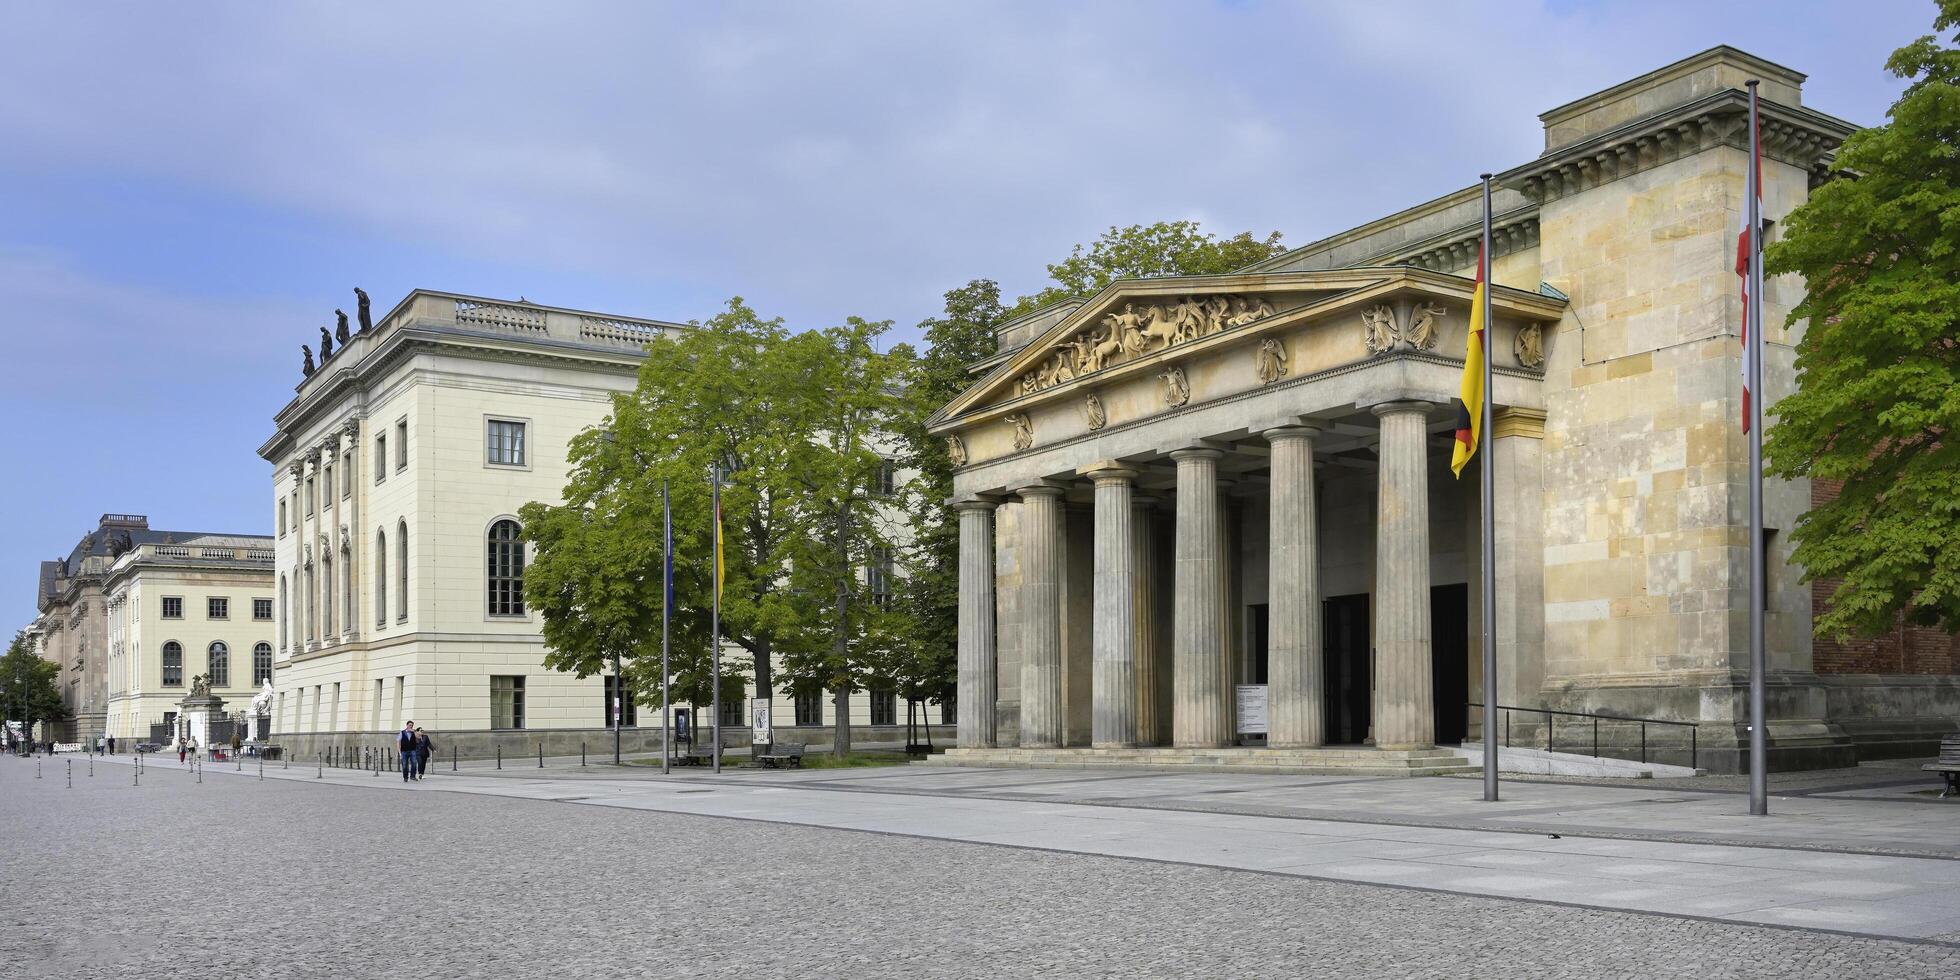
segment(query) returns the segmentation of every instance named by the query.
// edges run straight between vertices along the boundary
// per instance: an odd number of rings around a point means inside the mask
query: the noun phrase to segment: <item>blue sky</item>
[[[1111,225],[1190,217],[1219,232],[1278,230],[1298,245],[1473,182],[1476,173],[1520,164],[1541,149],[1538,112],[1723,42],[1807,73],[1805,104],[1859,123],[1878,123],[1902,84],[1882,71],[1889,51],[1929,29],[1934,7],[1920,0],[1798,3],[1004,3],[73,3],[21,0],[0,7],[0,268],[0,408],[15,425],[0,446],[0,626],[32,618],[35,562],[66,553],[103,511],[147,513],[158,528],[268,532],[270,468],[254,454],[298,379],[298,349],[364,286],[381,312],[417,285],[684,321],[706,316],[733,294],[806,328],[857,315],[910,325],[937,309],[941,293],[974,277],[995,277],[1010,295],[1038,289],[1048,264]]]

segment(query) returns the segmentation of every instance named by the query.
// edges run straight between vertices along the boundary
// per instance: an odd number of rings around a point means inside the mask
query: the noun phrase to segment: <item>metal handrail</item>
[[[1690,768],[1698,768],[1698,723],[1663,719],[1639,718],[1598,713],[1512,706],[1497,704],[1496,708],[1505,712],[1505,747],[1511,746],[1510,712],[1514,711],[1547,716],[1545,752],[1554,751],[1555,737],[1555,716],[1586,718],[1592,719],[1593,758],[1605,758],[1599,751],[1599,720],[1640,724],[1640,760],[1643,764],[1647,762],[1647,725],[1652,724],[1689,728],[1690,738]],[[1469,708],[1483,708],[1482,702],[1467,702]],[[1489,738],[1492,733],[1485,733],[1485,738]]]

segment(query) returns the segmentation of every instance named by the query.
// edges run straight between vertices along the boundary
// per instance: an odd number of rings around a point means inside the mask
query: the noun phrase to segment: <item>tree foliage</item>
[[[1960,416],[1960,50],[1929,35],[1897,50],[1887,66],[1911,83],[1889,112],[1889,123],[1851,135],[1837,155],[1836,166],[1852,175],[1821,186],[1788,218],[1782,240],[1768,247],[1768,272],[1803,275],[1809,291],[1790,319],[1809,323],[1797,349],[1798,391],[1776,403],[1764,450],[1770,473],[1780,477],[1843,481],[1839,497],[1806,513],[1795,528],[1795,557],[1812,577],[1842,580],[1817,628],[1839,634],[1873,635],[1889,629],[1903,613],[1909,622],[1960,632],[1960,442],[1953,433]],[[1960,0],[1940,0],[1936,31],[1960,30]]]
[[[1275,231],[1260,239],[1245,231],[1224,240],[1200,229],[1196,221],[1182,220],[1109,229],[1088,246],[1076,245],[1068,258],[1047,267],[1054,284],[1030,296],[1021,297],[1006,315],[1010,319],[1065,300],[1086,298],[1118,279],[1223,274],[1283,252],[1280,233]]]
[[[5,720],[18,721],[31,730],[33,724],[65,721],[70,717],[60,695],[59,684],[60,665],[36,655],[25,633],[18,633],[0,660],[0,714]]]

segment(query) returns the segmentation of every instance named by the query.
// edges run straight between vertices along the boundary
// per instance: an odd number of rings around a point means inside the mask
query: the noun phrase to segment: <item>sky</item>
[[[1934,6],[1925,0],[1837,2],[1182,2],[306,3],[9,2],[0,9],[0,405],[15,426],[0,450],[0,628],[33,618],[36,562],[66,554],[103,512],[143,513],[162,529],[269,533],[271,467],[255,455],[299,379],[299,350],[364,286],[379,314],[416,286],[679,321],[708,318],[733,295],[802,329],[852,317],[894,321],[899,340],[968,279],[995,278],[1010,298],[1042,287],[1047,266],[1110,226],[1189,218],[1218,233],[1278,231],[1298,246],[1473,183],[1477,173],[1522,164],[1543,148],[1538,113],[1723,42],[1808,74],[1805,105],[1862,124],[1879,123],[1904,84],[1882,69],[1889,51],[1930,30]]]

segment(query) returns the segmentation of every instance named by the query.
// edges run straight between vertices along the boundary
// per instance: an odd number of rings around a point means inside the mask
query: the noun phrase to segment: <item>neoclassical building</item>
[[[958,757],[970,762],[1189,762],[1445,769],[1427,749],[1477,735],[1469,703],[1481,700],[1478,465],[1495,467],[1497,696],[1501,705],[1691,722],[1701,766],[1734,770],[1746,741],[1748,548],[1746,442],[1740,427],[1739,304],[1734,255],[1746,155],[1746,79],[1763,83],[1765,214],[1779,220],[1831,175],[1832,152],[1855,127],[1802,105],[1802,74],[1722,46],[1543,113],[1543,150],[1497,175],[1494,207],[1494,432],[1460,481],[1448,469],[1481,218],[1480,189],[1471,186],[1224,276],[1119,281],[1087,300],[1039,311],[1000,328],[1000,353],[975,368],[979,381],[932,420],[954,459],[962,533]],[[1909,751],[1952,723],[1959,701],[1950,677],[1820,673],[1813,663],[1811,587],[1789,560],[1789,528],[1811,501],[1809,485],[1774,483],[1768,488],[1771,757],[1777,767],[1847,764],[1857,752]],[[1783,324],[1803,284],[1784,278],[1767,285],[1768,397],[1791,390],[1794,333]],[[1689,729],[1652,726],[1655,752],[1686,758]],[[1543,717],[1512,711],[1513,739],[1543,741]],[[1606,722],[1605,741],[1631,752],[1635,727]]]
[[[609,417],[612,394],[632,390],[646,348],[688,324],[417,289],[376,320],[366,313],[317,365],[312,361],[258,454],[272,464],[276,611],[274,739],[302,757],[330,746],[371,746],[410,719],[465,756],[528,753],[542,740],[548,752],[577,752],[581,739],[596,747],[606,740],[612,676],[579,677],[546,668],[541,624],[522,596],[528,554],[517,512],[526,502],[562,500],[570,438]],[[775,727],[809,729],[785,740],[825,741],[836,710],[820,692],[776,691]],[[862,691],[846,705],[853,727],[902,725],[902,709],[889,694]],[[658,750],[660,717],[627,707],[627,750]],[[746,734],[744,703],[725,703],[723,724]],[[735,665],[745,656],[729,647],[723,661]]]

